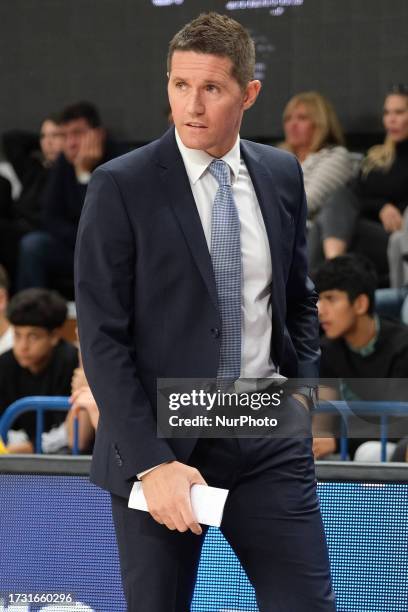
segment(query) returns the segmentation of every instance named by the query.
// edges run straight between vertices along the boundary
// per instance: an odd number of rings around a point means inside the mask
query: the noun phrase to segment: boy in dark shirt
[[[346,255],[329,260],[322,265],[315,278],[316,288],[319,294],[319,319],[326,338],[322,339],[321,378],[341,379],[336,387],[337,398],[347,400],[398,400],[403,401],[408,399],[407,386],[403,381],[408,375],[408,328],[398,323],[379,318],[374,312],[374,296],[377,285],[377,279],[373,264],[364,258],[353,255]],[[315,443],[315,457],[320,458],[336,450],[335,438],[316,438]],[[355,450],[365,441],[361,439],[351,439],[349,443],[350,456],[354,456]],[[372,379],[368,385],[366,379]]]
[[[61,339],[60,331],[67,315],[66,302],[55,292],[43,289],[35,288],[17,293],[10,302],[8,309],[8,317],[14,328],[14,348],[0,356],[0,415],[12,403],[20,398],[35,395],[71,395],[71,381],[74,370],[78,365],[78,353],[75,347]],[[21,441],[7,445],[9,452],[33,452],[35,433],[35,414],[30,412],[20,416],[13,426],[13,430],[22,429],[26,434]],[[62,422],[65,415],[59,412],[46,412],[45,417],[45,430]]]

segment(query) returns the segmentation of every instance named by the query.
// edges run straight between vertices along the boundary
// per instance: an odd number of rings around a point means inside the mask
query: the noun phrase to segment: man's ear
[[[50,331],[51,343],[54,348],[58,343],[60,340],[62,336],[62,328],[60,327]]]
[[[2,288],[0,288],[0,313],[5,312],[7,306],[8,296],[6,289]]]
[[[259,80],[251,80],[248,84],[245,90],[244,95],[243,107],[245,111],[250,108],[255,102],[260,92],[262,85]]]
[[[369,297],[365,294],[359,294],[353,303],[353,307],[356,314],[360,316],[367,314],[369,307],[370,303],[369,302]]]

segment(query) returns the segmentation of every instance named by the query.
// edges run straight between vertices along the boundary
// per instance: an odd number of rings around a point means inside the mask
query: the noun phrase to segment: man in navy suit
[[[168,93],[175,125],[161,139],[97,168],[92,177],[80,223],[76,254],[76,297],[80,337],[85,371],[100,410],[91,474],[92,482],[110,491],[125,594],[130,612],[184,612],[189,611],[205,529],[195,519],[188,494],[194,482],[229,488],[221,529],[239,557],[255,589],[261,612],[331,612],[335,609],[326,545],[316,493],[311,437],[281,438],[163,439],[156,434],[156,386],[158,378],[218,378],[221,372],[234,372],[243,378],[304,377],[317,377],[319,359],[316,296],[307,274],[305,235],[306,205],[301,171],[295,158],[284,151],[238,139],[243,113],[255,103],[261,86],[254,78],[255,45],[241,25],[229,18],[211,12],[187,24],[170,42],[168,61]],[[127,500],[135,479],[141,478],[150,513],[127,509]],[[287,397],[285,408],[294,420],[308,418],[308,405],[303,396]],[[219,216],[220,205],[227,216]],[[220,266],[227,274],[219,276]]]

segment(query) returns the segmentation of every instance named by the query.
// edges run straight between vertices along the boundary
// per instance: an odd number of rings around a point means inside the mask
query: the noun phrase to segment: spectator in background
[[[403,215],[408,203],[408,87],[397,86],[385,97],[383,120],[386,136],[384,144],[372,147],[368,152],[358,176],[349,187],[337,191],[326,205],[316,225],[319,232],[319,241],[323,249],[321,255],[329,259],[345,253],[348,250],[366,255],[374,263],[382,285],[388,285],[388,272],[387,249],[389,238],[404,227]],[[315,250],[315,258],[311,263],[312,268],[316,267],[319,256]]]
[[[352,177],[352,164],[350,156],[344,145],[344,138],[340,123],[335,111],[329,100],[317,92],[311,91],[298,94],[289,100],[284,110],[283,117],[285,140],[280,146],[294,153],[301,163],[304,177],[304,183],[307,199],[309,222],[314,219],[329,197],[336,188],[345,184]]]
[[[0,356],[0,414],[12,403],[22,397],[36,395],[69,395],[71,391],[71,380],[75,369],[78,365],[78,353],[74,346],[61,339],[61,328],[67,316],[66,301],[55,292],[44,289],[32,289],[20,292],[13,297],[8,308],[8,317],[14,328],[14,348]],[[8,439],[7,448],[9,452],[20,453],[33,452],[35,435],[35,416],[32,411],[18,418]],[[65,415],[59,412],[46,412],[45,417],[45,431],[61,423]]]
[[[61,115],[60,124],[63,136],[63,152],[59,156],[51,173],[44,194],[43,230],[27,234],[20,243],[17,285],[19,289],[30,287],[46,287],[51,285],[52,280],[59,276],[73,278],[73,259],[77,228],[88,184],[92,171],[102,162],[110,158],[106,144],[106,135],[97,109],[89,102],[81,102],[65,108]]]
[[[9,204],[5,207],[4,200],[0,210],[0,262],[4,264],[12,280],[15,274],[19,241],[26,234],[41,228],[42,197],[49,171],[62,149],[62,133],[56,117],[48,117],[42,122],[40,136],[19,130],[13,130],[4,134],[2,140],[3,148],[6,158],[12,166],[22,186],[21,194],[14,203],[11,199],[11,191],[9,197]]]
[[[4,217],[8,217],[11,213],[12,203],[12,186],[9,180],[3,176],[0,175],[0,219]]]
[[[374,296],[377,283],[377,277],[373,264],[364,257],[352,255],[345,255],[333,259],[324,263],[315,276],[315,283],[319,296],[318,307],[319,319],[325,335],[321,348],[322,352],[320,375],[322,379],[338,379],[331,396],[323,395],[323,399],[341,399],[346,401],[361,400],[406,400],[408,386],[402,381],[391,380],[408,378],[408,329],[401,324],[377,317],[374,312]],[[363,439],[353,439],[349,441],[350,457],[363,460],[380,460],[380,442],[373,442],[356,450],[363,443]],[[337,446],[335,438],[317,436],[315,440],[315,457],[319,458],[336,451]],[[317,429],[321,429],[321,415],[316,415]],[[395,446],[390,442],[387,447],[389,456]],[[325,423],[322,428],[329,429]]]
[[[67,416],[66,424],[68,439],[68,445],[71,449],[74,444],[73,420],[76,416],[79,420],[78,439],[78,450],[83,453],[88,454],[92,454],[95,432],[98,425],[99,417],[99,410],[89,385],[86,385],[72,392],[70,400],[71,404],[71,408]]]
[[[12,327],[6,315],[8,303],[9,282],[7,273],[3,266],[0,265],[0,355],[12,348],[14,336]]]
[[[71,408],[67,415],[65,422],[68,448],[72,449],[74,445],[74,431],[73,426],[74,418],[78,418],[78,449],[81,453],[88,454],[92,454],[95,432],[99,419],[99,411],[95,400],[89,386],[82,366],[81,354],[79,350],[79,366],[74,372],[71,385],[71,395],[70,400],[71,404]]]

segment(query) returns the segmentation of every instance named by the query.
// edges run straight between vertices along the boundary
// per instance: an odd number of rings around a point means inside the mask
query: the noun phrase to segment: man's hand
[[[333,437],[326,438],[314,437],[313,440],[313,450],[314,458],[317,459],[323,458],[323,457],[336,451],[336,439]]]
[[[403,220],[402,216],[399,210],[395,205],[391,203],[386,203],[381,209],[379,213],[379,217],[382,223],[385,230],[389,233],[402,229]]]
[[[78,175],[85,172],[91,172],[102,159],[105,139],[105,131],[101,128],[95,128],[89,130],[83,137],[79,150],[74,162],[76,174]]]
[[[202,528],[194,516],[191,504],[190,489],[193,484],[207,484],[197,469],[177,461],[173,461],[159,466],[141,478],[143,490],[151,516],[159,523],[163,524],[171,530],[177,530],[183,533],[189,529],[199,536],[202,532]]]
[[[73,393],[79,389],[88,385],[83,368],[81,367],[77,367],[79,368],[75,368],[71,381],[71,392]]]
[[[85,409],[88,414],[93,427],[97,429],[99,418],[99,412],[98,407],[89,386],[85,386],[78,389],[71,395],[70,399],[72,415],[73,417],[77,417],[81,409]]]

